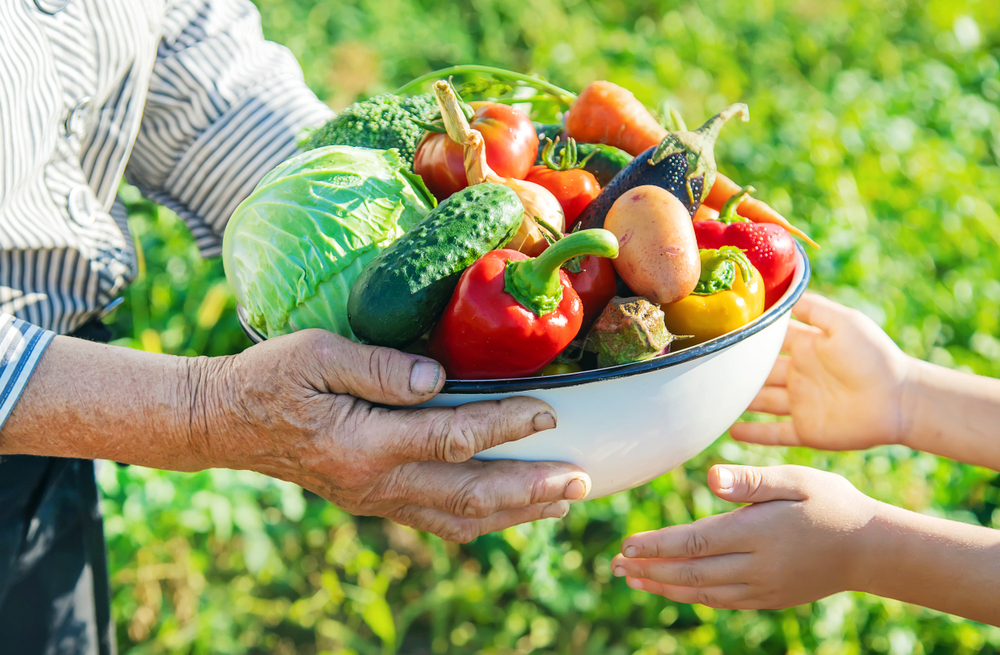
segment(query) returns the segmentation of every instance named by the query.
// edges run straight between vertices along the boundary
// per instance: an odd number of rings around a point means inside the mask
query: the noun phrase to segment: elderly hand
[[[201,359],[198,366],[191,438],[208,461],[230,468],[249,469],[302,485],[354,514],[378,515],[461,543],[519,523],[566,515],[569,501],[585,497],[592,483],[581,469],[565,463],[500,461],[482,462],[470,459],[479,451],[556,427],[556,411],[539,400],[524,398],[474,402],[452,408],[398,409],[430,400],[444,385],[445,373],[435,361],[385,348],[364,346],[321,330],[306,330],[264,342],[230,358]]]

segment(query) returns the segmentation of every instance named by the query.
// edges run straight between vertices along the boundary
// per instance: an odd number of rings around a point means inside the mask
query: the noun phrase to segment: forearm
[[[996,591],[1000,586],[1000,531],[922,515],[880,503],[878,515],[865,530],[866,546],[863,550],[865,578],[858,584],[858,590],[919,605],[993,625],[1000,625],[1000,605],[996,601]]]
[[[204,431],[198,429],[204,421],[204,408],[199,406],[208,365],[206,360],[155,354],[64,337],[56,337],[43,355],[22,396],[0,433],[0,454],[22,454],[111,460],[173,470],[197,470],[207,467],[204,454]]]
[[[916,360],[904,393],[902,437],[903,443],[914,449],[939,455],[959,461],[1000,470],[1000,380],[967,374]]]

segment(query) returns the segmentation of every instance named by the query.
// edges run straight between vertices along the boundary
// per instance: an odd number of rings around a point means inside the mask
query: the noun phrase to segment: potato
[[[613,261],[615,269],[627,285],[637,294],[659,304],[674,302],[688,296],[698,283],[700,275],[700,256],[690,214],[682,203],[670,192],[660,187],[647,185],[633,188],[617,199],[606,216],[604,227],[618,237],[620,249],[618,258]]]

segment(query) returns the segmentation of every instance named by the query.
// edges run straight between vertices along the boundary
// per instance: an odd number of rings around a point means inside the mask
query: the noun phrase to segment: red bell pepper
[[[583,307],[579,297],[570,284],[568,276],[560,267],[566,261],[582,255],[617,256],[618,242],[614,234],[602,229],[593,229],[572,233],[548,247],[537,259],[512,250],[494,250],[481,257],[463,273],[444,313],[430,335],[428,353],[443,364],[450,378],[462,379],[496,379],[535,375],[564,350],[577,335],[582,325]]]
[[[700,249],[718,249],[724,246],[734,246],[743,250],[753,266],[759,271],[764,281],[765,291],[765,308],[772,306],[788,289],[795,267],[795,245],[791,234],[781,226],[770,223],[755,223],[737,214],[737,208],[743,200],[756,190],[749,185],[729,199],[723,207],[717,220],[694,221],[695,235]]]
[[[600,315],[611,300],[616,294],[617,288],[616,272],[609,258],[593,255],[588,255],[581,258],[571,260],[564,265],[563,269],[567,274],[571,285],[580,298],[583,305],[583,317],[582,330],[587,330]]]

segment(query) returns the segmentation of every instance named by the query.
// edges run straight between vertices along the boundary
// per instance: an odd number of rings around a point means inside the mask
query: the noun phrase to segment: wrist
[[[920,449],[914,444],[918,440],[915,428],[918,424],[917,415],[923,400],[923,395],[924,382],[929,364],[911,356],[905,354],[906,360],[903,378],[900,388],[897,411],[897,433],[895,443],[914,449]]]
[[[234,458],[236,451],[229,447],[233,444],[235,435],[242,423],[239,419],[238,403],[234,391],[232,357],[184,357],[183,385],[182,398],[177,406],[183,410],[184,433],[193,458],[198,462],[197,469],[218,468],[236,468]]]
[[[886,567],[893,567],[894,563],[884,561],[885,554],[893,552],[889,541],[893,531],[894,518],[893,513],[897,508],[875,500],[875,508],[869,521],[856,533],[857,537],[850,555],[852,564],[848,569],[847,590],[871,593],[879,586],[879,577]]]

